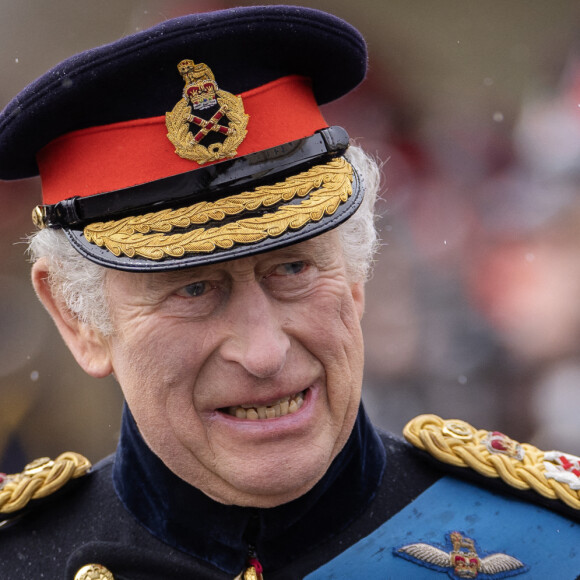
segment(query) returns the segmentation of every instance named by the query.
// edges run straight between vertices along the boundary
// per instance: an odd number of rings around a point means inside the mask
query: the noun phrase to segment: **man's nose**
[[[283,328],[283,314],[280,309],[267,295],[257,283],[251,291],[247,288],[243,291],[233,295],[227,310],[227,315],[225,319],[227,338],[221,346],[221,355],[225,360],[238,363],[250,374],[258,378],[271,378],[276,376],[284,367],[290,347],[290,338]]]

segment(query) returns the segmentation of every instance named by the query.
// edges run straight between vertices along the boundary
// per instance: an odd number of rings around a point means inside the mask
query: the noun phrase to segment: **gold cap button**
[[[44,229],[46,226],[45,221],[46,217],[46,213],[45,209],[41,206],[36,206],[32,213],[32,220],[34,225],[39,229]]]

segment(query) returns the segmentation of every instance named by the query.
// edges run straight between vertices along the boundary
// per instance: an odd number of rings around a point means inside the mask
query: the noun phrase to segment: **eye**
[[[194,281],[185,279],[181,284],[175,287],[167,298],[166,303],[168,309],[173,309],[172,312],[181,317],[181,315],[200,319],[204,317],[209,316],[220,306],[227,297],[227,290],[220,280],[198,280]]]
[[[291,262],[280,264],[272,271],[271,275],[286,276],[294,276],[301,273],[307,269],[307,263],[303,261],[294,261],[296,262]]]
[[[271,268],[263,278],[263,282],[278,299],[296,299],[312,288],[315,283],[317,270],[316,267],[307,261],[298,260],[273,264]]]
[[[177,294],[183,297],[197,297],[201,296],[207,292],[212,287],[209,283],[205,281],[200,281],[189,284],[180,290]]]

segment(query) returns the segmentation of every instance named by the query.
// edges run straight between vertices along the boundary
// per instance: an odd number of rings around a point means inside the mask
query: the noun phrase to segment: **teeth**
[[[304,393],[302,392],[292,397],[285,397],[268,406],[260,406],[244,405],[227,408],[227,413],[241,419],[248,419],[253,420],[275,418],[296,412],[300,409],[304,402]]]

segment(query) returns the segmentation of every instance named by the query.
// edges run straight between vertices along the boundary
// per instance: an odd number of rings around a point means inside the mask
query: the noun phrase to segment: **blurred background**
[[[365,387],[366,406],[377,424],[397,433],[413,415],[427,412],[467,420],[479,428],[498,430],[541,447],[580,454],[580,279],[580,8],[576,0],[436,0],[309,0],[293,3],[323,9],[346,19],[362,31],[369,43],[371,68],[367,82],[353,94],[324,108],[328,122],[345,126],[356,141],[383,161],[384,193],[380,203],[382,250],[369,285],[364,326],[367,341]],[[0,471],[17,471],[32,458],[74,449],[94,461],[115,449],[122,401],[114,379],[92,380],[78,368],[31,290],[24,239],[31,230],[30,211],[41,199],[37,179],[0,185]],[[251,3],[207,0],[0,0],[0,106],[4,106],[18,91],[61,59],[182,14]],[[340,75],[340,62],[328,64]]]

